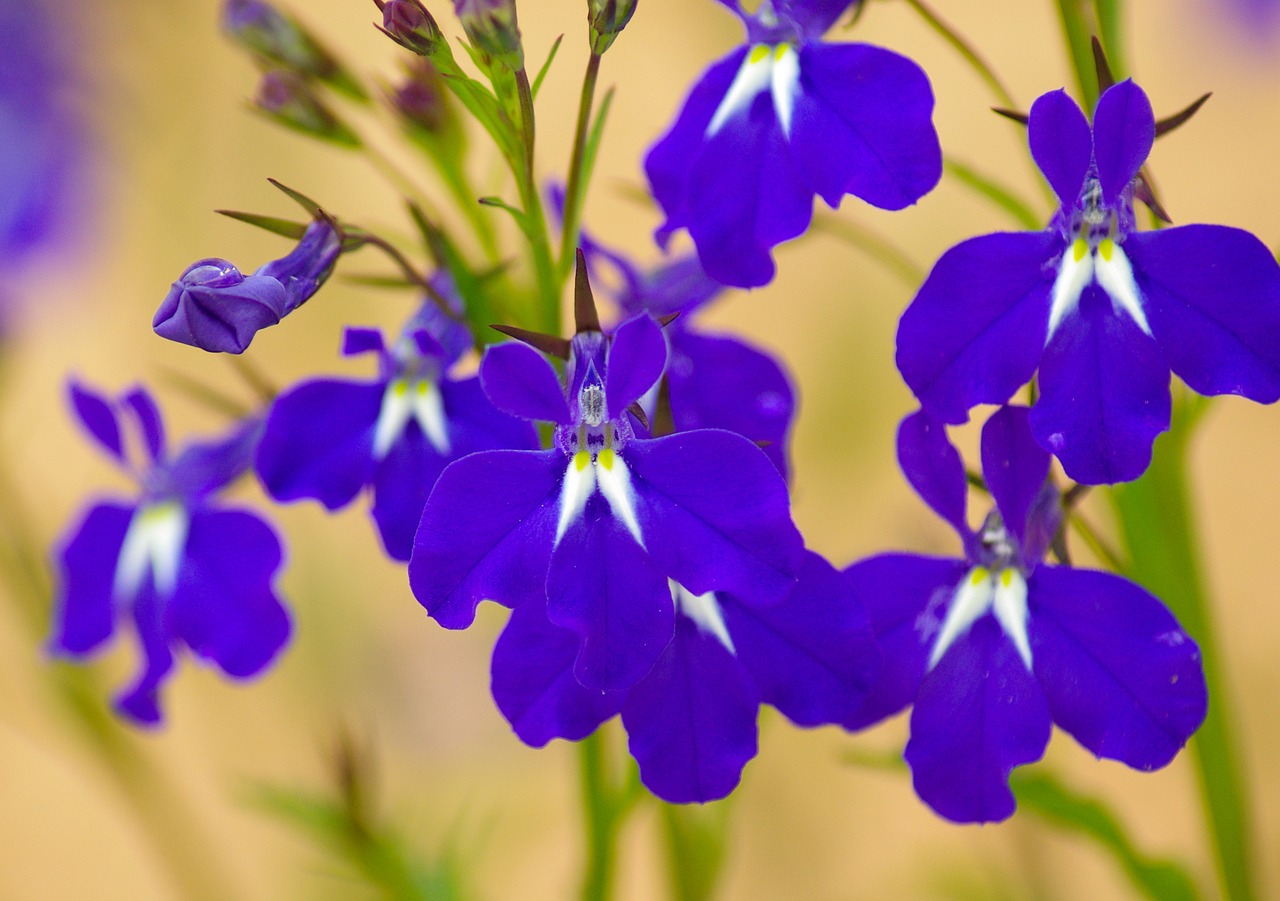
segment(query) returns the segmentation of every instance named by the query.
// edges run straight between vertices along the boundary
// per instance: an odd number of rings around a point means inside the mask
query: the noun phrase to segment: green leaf
[[[537,97],[540,87],[552,64],[557,54],[563,40],[564,35],[560,35],[553,44],[550,50],[547,58],[543,65],[539,70],[534,80],[530,91],[535,99]]]
[[[478,199],[478,203],[485,206],[501,209],[509,213],[523,233],[532,240],[534,236],[531,232],[528,216],[520,209],[496,196],[486,196]]]
[[[300,205],[313,219],[319,217],[321,213],[321,206],[310,198],[298,191],[287,186],[273,178],[268,178],[269,183]]]
[[[604,129],[615,92],[614,88],[609,88],[602,97],[599,110],[594,119],[584,151],[582,167],[581,183],[583,187],[580,193],[581,197],[586,197],[586,188],[590,183],[594,165],[603,136]]]
[[[661,805],[663,834],[665,838],[670,879],[671,897],[676,901],[708,901],[713,897],[721,876],[729,848],[728,827],[733,804],[731,798],[700,806]]]
[[[1016,771],[1011,777],[1010,782],[1022,810],[1030,812],[1054,825],[1092,840],[1109,852],[1138,890],[1153,901],[1196,901],[1200,896],[1194,882],[1184,867],[1174,861],[1152,858],[1138,851],[1113,812],[1101,801],[1071,791],[1046,772],[1034,771]]]
[[[305,232],[307,225],[280,218],[238,211],[220,209],[215,212],[233,219],[253,225],[275,234],[294,239],[300,239]]]
[[[1045,224],[1045,217],[1038,216],[1030,205],[1018,197],[1012,190],[970,166],[953,159],[947,159],[944,163],[944,171],[955,179],[989,200],[996,206],[1010,214],[1020,225],[1029,230],[1041,230]]]

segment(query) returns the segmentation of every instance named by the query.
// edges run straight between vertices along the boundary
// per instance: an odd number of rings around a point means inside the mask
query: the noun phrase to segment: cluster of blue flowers
[[[389,557],[408,563],[409,585],[429,615],[445,628],[466,628],[485,599],[513,609],[492,656],[492,695],[517,735],[530,745],[584,737],[619,713],[645,785],[670,802],[710,801],[730,794],[757,748],[757,709],[767,702],[798,725],[864,729],[911,706],[911,734],[905,753],[919,796],[943,817],[967,823],[1011,816],[1010,770],[1041,758],[1054,722],[1093,753],[1146,771],[1167,764],[1205,719],[1206,689],[1196,644],[1156,597],[1115,574],[1071,567],[1060,550],[1065,513],[1053,461],[1081,486],[1135,480],[1148,466],[1155,436],[1170,427],[1170,371],[1200,394],[1238,394],[1266,404],[1280,398],[1280,265],[1255,236],[1217,225],[1139,231],[1134,200],[1154,202],[1142,168],[1160,130],[1144,91],[1128,80],[1106,88],[1090,118],[1061,90],[1041,95],[1026,117],[1031,154],[1061,203],[1045,230],[974,237],[944,253],[901,318],[896,363],[921,406],[898,429],[899,465],[913,488],[959,535],[964,554],[954,559],[890,552],[838,569],[808,549],[791,518],[787,484],[795,392],[782,366],[758,347],[700,330],[696,312],[730,286],[762,286],[774,276],[771,249],[808,229],[815,196],[836,207],[847,193],[886,210],[913,205],[940,180],[941,158],[928,79],[916,63],[882,48],[822,40],[855,0],[764,0],[753,13],[721,0],[746,25],[747,43],[707,69],[644,166],[664,218],[659,243],[685,229],[695,249],[648,270],[589,236],[579,242],[574,335],[566,339],[508,323],[509,341],[483,347],[478,377],[449,374],[473,348],[474,316],[450,271],[423,281],[426,299],[392,342],[373,329],[348,329],[343,354],[377,353],[379,374],[369,381],[312,379],[290,389],[224,439],[167,456],[153,404],[138,390],[115,402],[74,386],[74,409],[91,436],[122,461],[121,416],[139,425],[148,454],[136,503],[96,505],[64,541],[56,648],[83,655],[105,641],[117,616],[134,621],[147,665],[119,707],[140,722],[157,722],[156,690],[180,644],[238,678],[260,672],[288,640],[288,620],[270,585],[281,560],[278,541],[256,515],[219,507],[215,494],[250,468],[276,501],[310,498],[336,510],[370,488],[373,518]],[[313,295],[353,242],[340,221],[316,215],[291,253],[245,277],[226,260],[200,260],[176,282],[155,318],[156,333],[206,350],[237,353]],[[510,59],[519,36],[512,1],[461,2],[457,8],[479,60]],[[982,429],[981,478],[993,504],[976,531],[970,526],[966,467],[946,432],[980,405],[996,405]],[[418,2],[381,2],[386,33],[426,57],[438,51],[439,26]],[[613,40],[635,3],[591,1],[593,35]],[[618,318],[602,326],[589,280],[608,292]],[[1012,402],[1028,382],[1037,388],[1030,408]],[[258,3],[231,3],[240,24]]]

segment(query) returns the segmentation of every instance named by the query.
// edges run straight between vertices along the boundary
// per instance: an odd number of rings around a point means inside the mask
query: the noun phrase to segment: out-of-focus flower
[[[407,562],[425,502],[442,470],[452,461],[477,451],[504,448],[529,449],[539,446],[532,426],[497,410],[484,395],[478,378],[452,379],[446,373],[471,344],[470,332],[429,299],[389,348],[375,329],[347,329],[344,354],[378,353],[380,374],[372,381],[320,379],[306,381],[279,395],[271,408],[255,465],[266,489],[280,502],[313,497],[331,510],[346,506],[368,485],[374,497],[372,513],[388,555]],[[439,297],[453,296],[447,285],[440,284]]]
[[[282,561],[281,547],[272,529],[254,513],[220,506],[215,495],[250,467],[262,421],[249,418],[218,441],[189,443],[175,455],[168,455],[159,413],[148,393],[136,388],[113,402],[76,383],[70,390],[73,409],[90,438],[139,479],[139,496],[134,500],[96,503],[62,541],[59,556],[60,581],[51,650],[78,658],[94,652],[114,634],[119,619],[131,621],[143,650],[143,668],[136,681],[115,700],[119,711],[140,724],[153,725],[162,720],[157,693],[173,667],[174,650],[184,647],[238,680],[259,674],[276,656],[288,640],[291,623],[271,584]],[[136,432],[145,457],[141,465],[129,466],[124,426]]]
[[[193,263],[172,286],[153,318],[153,329],[160,336],[212,352],[242,353],[259,330],[276,324],[312,296],[327,279],[342,249],[341,236],[330,219],[316,219],[309,225],[296,248],[285,257],[266,264],[247,277],[227,260],[212,258]]]
[[[1093,753],[1146,771],[1167,765],[1204,720],[1208,696],[1197,646],[1158,599],[1119,575],[1041,563],[1061,521],[1060,499],[1048,480],[1050,457],[1032,438],[1025,407],[1003,407],[986,422],[982,434],[982,469],[996,506],[976,535],[967,527],[965,470],[941,423],[920,412],[903,421],[898,438],[900,465],[917,493],[960,534],[966,553],[962,560],[889,553],[858,562],[846,571],[850,586],[865,605],[885,656],[882,671],[863,708],[845,723],[851,728],[863,728],[914,704],[906,756],[918,795],[940,815],[957,822],[998,821],[1013,814],[1016,802],[1006,782],[1011,769],[1041,758],[1055,723]]]
[[[515,0],[455,0],[455,11],[470,41],[475,48],[512,71],[522,68],[524,64],[524,57],[520,31],[518,26]]]
[[[263,74],[254,102],[256,108],[265,116],[290,129],[346,147],[357,147],[361,143],[355,132],[332,111],[315,92],[312,82],[298,73],[285,69],[273,69]]]
[[[1221,226],[1199,225],[1137,232],[1133,204],[1142,166],[1155,140],[1155,119],[1145,93],[1129,80],[1110,87],[1099,100],[1092,125],[1063,90],[1044,94],[1032,107],[1028,126],[1031,153],[1062,204],[1047,231],[985,235],[956,245],[940,259],[900,321],[896,364],[926,411],[947,423],[965,422],[973,405],[1005,402],[1036,373],[1040,395],[1031,413],[1031,426],[1040,445],[1058,457],[1070,477],[1084,483],[1111,483],[1136,479],[1149,465],[1155,436],[1171,425],[1170,369],[1201,395],[1238,394],[1268,404],[1280,398],[1280,266],[1262,242],[1246,231]]]
[[[754,14],[745,13],[736,0],[718,0],[742,18],[749,42],[712,66],[693,88],[670,130],[649,152],[644,163],[652,192],[667,218],[656,235],[664,245],[673,232],[686,228],[708,273],[722,283],[742,287],[763,286],[774,276],[771,248],[804,232],[810,224],[815,194],[835,208],[848,193],[884,209],[902,209],[935,187],[941,175],[941,151],[932,123],[933,96],[926,74],[910,59],[870,45],[824,43],[820,39],[853,0],[764,0]]]
[[[236,42],[243,46],[266,65],[325,83],[354,97],[363,99],[365,94],[353,77],[347,73],[335,55],[293,18],[263,0],[225,0],[222,21],[224,30]]]

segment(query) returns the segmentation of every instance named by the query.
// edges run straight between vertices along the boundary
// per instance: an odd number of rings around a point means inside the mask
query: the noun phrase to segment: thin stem
[[[581,895],[583,901],[606,901],[611,897],[615,863],[617,838],[620,821],[608,777],[603,732],[598,731],[578,744],[579,765],[586,832],[586,859]]]
[[[1070,510],[1068,514],[1068,521],[1088,547],[1106,568],[1114,572],[1124,572],[1127,566],[1121,557],[1089,522],[1077,511]]]
[[[1086,19],[1084,11],[1085,0],[1057,0],[1061,22],[1080,97],[1086,110],[1092,110],[1098,100],[1098,89],[1091,43],[1092,29]]]
[[[1113,73],[1118,80],[1125,78],[1127,70],[1124,52],[1123,30],[1124,4],[1123,0],[1094,0],[1095,17],[1098,25],[1099,38],[1106,53],[1108,62]]]
[[[949,24],[942,19],[921,0],[905,0],[908,4],[916,10],[929,26],[939,33],[971,66],[997,97],[1002,105],[1012,108],[1016,106],[1016,102],[994,71],[982,58],[975,48]]]
[[[573,266],[578,239],[581,209],[585,189],[583,165],[601,58],[600,54],[593,51],[590,56],[584,76],[565,193],[559,268],[562,277],[567,276]]]
[[[872,230],[847,218],[843,218],[820,210],[814,217],[812,231],[828,233],[864,251],[910,288],[914,291],[923,281],[927,271],[902,250],[890,241]]]
[[[534,109],[531,87],[525,70],[521,68],[515,75],[520,108],[523,155],[518,166],[513,166],[513,174],[517,180],[522,210],[525,220],[525,233],[530,243],[537,282],[538,311],[532,326],[550,334],[560,334],[560,280],[551,249],[548,227],[534,173],[534,152],[535,142]]]

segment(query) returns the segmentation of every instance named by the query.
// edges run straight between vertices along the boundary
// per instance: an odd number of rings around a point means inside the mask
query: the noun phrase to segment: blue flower
[[[172,286],[153,318],[153,329],[162,337],[212,352],[243,353],[259,330],[276,324],[314,295],[331,273],[342,248],[342,236],[331,220],[318,217],[307,228],[296,248],[284,257],[265,264],[250,276],[245,276],[230,262],[212,257],[192,264]]]
[[[138,723],[152,726],[162,720],[157,694],[173,665],[174,649],[183,646],[237,680],[256,675],[272,662],[289,638],[290,621],[271,585],[282,560],[281,546],[272,529],[254,513],[219,506],[214,495],[248,469],[262,424],[255,419],[246,420],[218,441],[188,443],[177,455],[167,455],[161,420],[150,395],[136,388],[114,403],[74,383],[70,390],[74,412],[90,436],[124,467],[129,465],[122,425],[135,427],[146,461],[132,469],[141,486],[137,500],[96,503],[63,539],[59,556],[60,580],[51,650],[78,658],[96,650],[114,634],[118,617],[131,621],[143,649],[143,668],[137,678],[116,700],[118,711]]]
[[[1200,394],[1238,394],[1266,404],[1280,398],[1280,267],[1265,246],[1247,231],[1219,226],[1196,225],[1145,232],[1136,231],[1133,202],[1140,170],[1152,146],[1156,127],[1149,100],[1140,88],[1127,80],[1108,89],[1099,100],[1092,129],[1079,107],[1062,91],[1045,94],[1032,106],[1028,130],[1032,155],[1060,200],[1060,208],[1046,231],[989,235],[971,239],[944,253],[902,318],[898,333],[897,366],[926,411],[948,423],[964,422],[975,404],[1005,402],[1038,371],[1040,397],[1031,413],[1031,426],[1039,444],[1057,456],[1072,479],[1091,484],[1132,480],[1147,469],[1155,436],[1170,427],[1170,369]]]
[[[744,765],[757,753],[757,712],[762,703],[773,705],[796,724],[808,727],[842,722],[861,706],[881,661],[863,609],[840,574],[814,553],[806,554],[795,586],[782,602],[765,608],[743,603],[725,592],[694,593],[672,580],[668,585],[677,612],[674,636],[650,671],[629,690],[603,691],[585,688],[572,673],[579,643],[576,634],[550,623],[544,603],[527,603],[516,609],[495,647],[492,665],[492,689],[497,705],[521,740],[537,748],[556,738],[579,740],[619,712],[644,784],[658,796],[671,803],[706,802],[727,796],[737,785]]]
[[[811,219],[814,194],[835,208],[848,193],[876,206],[896,210],[914,203],[937,184],[941,174],[941,151],[931,120],[933,98],[927,77],[915,63],[890,51],[864,44],[828,44],[819,40],[853,0],[764,0],[754,14],[746,14],[735,0],[719,0],[743,19],[749,43],[713,65],[695,85],[669,132],[650,150],[644,163],[653,195],[668,218],[657,232],[660,243],[681,228],[688,230],[707,273],[724,284],[746,287],[767,284],[775,274],[770,249],[805,232]]]
[[[526,344],[512,342],[489,347],[481,364],[481,382],[494,405],[516,416],[555,423],[555,447],[542,451],[485,451],[455,461],[441,475],[424,511],[408,569],[416,597],[436,620],[450,629],[470,625],[478,602],[488,598],[512,607],[525,603],[544,604],[550,622],[573,633],[579,642],[573,675],[585,686],[599,690],[626,690],[648,674],[673,638],[676,619],[669,580],[698,595],[721,590],[754,607],[776,603],[793,587],[803,544],[791,520],[785,483],[766,456],[746,438],[726,431],[705,429],[649,439],[636,436],[627,409],[659,379],[667,353],[660,327],[647,315],[628,319],[610,337],[595,328],[578,332],[569,344],[565,387],[547,360]]]
[[[478,378],[452,379],[446,372],[472,344],[467,327],[429,299],[407,325],[389,349],[376,329],[347,329],[343,354],[377,353],[380,361],[378,378],[368,381],[321,379],[305,381],[279,396],[271,408],[256,459],[257,472],[269,493],[280,502],[312,497],[333,511],[348,504],[368,485],[374,496],[372,513],[388,555],[407,562],[423,507],[440,473],[451,461],[480,450],[537,447],[536,435],[529,424],[498,411],[483,394]],[[437,294],[442,298],[453,293],[444,289]]]
[[[957,822],[997,821],[1013,814],[1015,802],[1006,782],[1012,768],[1041,758],[1054,722],[1094,754],[1146,771],[1167,765],[1203,721],[1208,698],[1197,646],[1160,601],[1138,586],[1113,574],[1040,563],[1062,520],[1057,493],[1047,480],[1051,457],[1033,440],[1025,407],[1003,407],[988,420],[982,432],[982,469],[996,506],[976,534],[967,527],[965,470],[942,425],[921,411],[903,421],[897,438],[902,471],[927,504],[958,532],[966,550],[962,560],[889,553],[856,563],[846,573],[853,590],[866,606],[886,661],[864,707],[845,724],[861,729],[914,703],[905,755],[919,796],[940,815]]]

